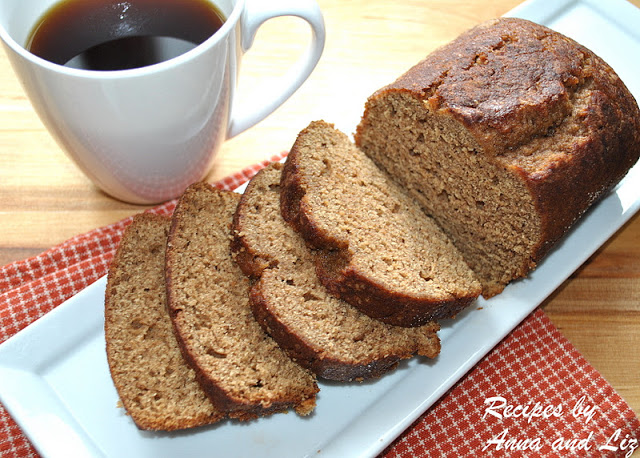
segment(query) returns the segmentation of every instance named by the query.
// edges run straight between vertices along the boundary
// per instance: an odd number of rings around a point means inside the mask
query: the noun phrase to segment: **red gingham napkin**
[[[435,405],[424,414],[383,453],[384,458],[506,456],[589,456],[630,456],[640,442],[640,423],[631,408],[559,332],[539,308],[509,335]],[[35,257],[0,268],[0,344],[4,341],[105,274],[123,231],[132,218],[126,219],[75,237]],[[39,456],[17,425],[0,404],[0,458]],[[244,183],[268,163],[284,158],[284,153],[215,183],[222,189],[232,190]],[[169,215],[176,204],[172,201],[148,211]]]

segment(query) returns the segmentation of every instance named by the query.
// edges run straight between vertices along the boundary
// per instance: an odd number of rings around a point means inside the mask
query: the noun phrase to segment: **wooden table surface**
[[[390,82],[432,50],[483,20],[502,15],[517,5],[520,0],[406,0],[399,2],[384,0],[318,0],[325,16],[327,40],[323,58],[309,80],[289,101],[256,127],[225,143],[208,178],[215,180],[290,147],[298,131],[315,119],[324,119],[340,126],[356,126],[365,98],[376,89]],[[92,185],[61,151],[43,127],[22,90],[4,54],[0,53],[0,265],[34,255],[77,234],[117,221],[142,209],[110,198]],[[545,302],[544,309],[555,324],[586,358],[640,414],[640,219],[636,216],[587,262]],[[259,31],[255,44],[243,61],[238,103],[255,103],[305,46],[308,34],[306,25],[295,19],[280,18],[269,22]],[[640,6],[640,0],[632,0],[633,5]]]

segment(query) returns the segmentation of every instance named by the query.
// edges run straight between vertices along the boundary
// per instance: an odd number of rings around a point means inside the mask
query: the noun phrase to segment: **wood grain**
[[[459,0],[406,0],[402,2],[379,0],[317,0],[324,12],[328,36],[323,58],[311,77],[297,93],[271,116],[254,128],[225,143],[207,179],[215,180],[290,147],[298,131],[314,119],[323,119],[340,125],[356,125],[365,98],[376,89],[391,81],[435,48],[481,21],[504,14],[518,4],[518,0],[477,1]],[[40,123],[13,72],[4,53],[0,53],[0,251],[0,265],[34,255],[77,234],[117,221],[142,209],[110,198],[94,187],[60,150]],[[588,360],[640,414],[640,357],[637,350],[640,345],[640,217],[635,217],[590,259],[545,302],[544,309],[558,327]],[[254,45],[243,61],[238,104],[258,104],[262,94],[267,93],[304,48],[308,32],[301,20],[281,18],[269,22],[259,31]],[[633,5],[640,6],[640,0],[632,0]]]

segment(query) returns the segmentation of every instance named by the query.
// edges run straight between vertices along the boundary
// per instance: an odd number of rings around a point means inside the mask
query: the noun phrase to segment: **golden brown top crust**
[[[607,64],[589,50],[563,35],[543,26],[525,20],[513,18],[500,18],[482,24],[462,34],[458,38],[435,51],[388,87],[381,90],[378,94],[394,89],[408,90],[427,102],[428,107],[433,110],[444,110],[466,126],[488,154],[500,154],[502,150],[516,147],[534,137],[545,136],[571,114],[573,109],[573,95],[583,86],[593,84],[592,91],[593,102],[601,105],[608,100],[623,101],[609,112],[602,112],[591,121],[600,125],[615,125],[621,119],[635,118],[635,139],[640,140],[638,132],[638,108],[628,90]]]

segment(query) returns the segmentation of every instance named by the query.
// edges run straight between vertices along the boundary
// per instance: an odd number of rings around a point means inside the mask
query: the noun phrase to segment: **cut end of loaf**
[[[534,203],[528,190],[511,168],[504,167],[485,157],[481,146],[457,123],[445,115],[433,112],[411,93],[391,91],[368,101],[366,114],[358,130],[357,143],[381,168],[385,170],[420,204],[424,211],[435,219],[458,248],[483,285],[482,295],[488,298],[500,292],[510,281],[524,275],[533,267],[532,252],[540,236],[541,222],[537,215]]]
[[[490,297],[501,292],[510,281],[526,275],[589,207],[621,179],[640,156],[640,113],[633,97],[612,69],[595,54],[572,40],[550,29],[522,19],[499,18],[477,26],[434,52],[391,84],[370,97],[356,134],[356,144],[403,187],[409,191],[438,222],[460,250],[483,284],[483,296]]]

